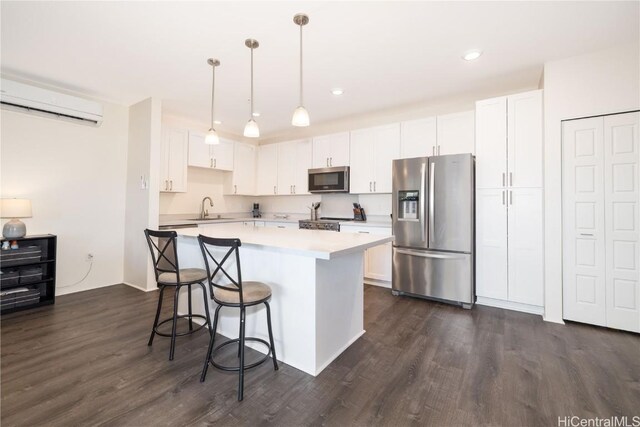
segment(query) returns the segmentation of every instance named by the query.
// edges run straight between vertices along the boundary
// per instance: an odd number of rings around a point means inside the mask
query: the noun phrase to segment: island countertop
[[[287,229],[263,227],[259,227],[234,223],[230,223],[225,227],[202,225],[198,227],[180,229],[176,230],[179,236],[190,238],[202,234],[206,236],[217,238],[237,238],[241,240],[243,246],[248,246],[267,249],[272,251],[307,256],[314,258],[327,260],[347,254],[358,252],[393,241],[393,236],[389,236],[370,234],[344,233],[319,230]]]

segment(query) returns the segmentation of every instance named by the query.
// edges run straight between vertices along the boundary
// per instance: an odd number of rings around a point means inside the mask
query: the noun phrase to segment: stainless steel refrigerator
[[[440,300],[461,305],[466,308],[471,308],[475,302],[475,261],[474,252],[475,200],[475,160],[472,154],[459,154],[396,160],[393,161],[393,233],[395,237],[393,248],[392,290],[394,294],[403,294]]]

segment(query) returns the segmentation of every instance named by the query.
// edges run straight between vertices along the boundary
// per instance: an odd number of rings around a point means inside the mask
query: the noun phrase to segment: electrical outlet
[[[94,255],[91,253],[87,253],[86,260],[88,262],[89,262],[93,261]]]

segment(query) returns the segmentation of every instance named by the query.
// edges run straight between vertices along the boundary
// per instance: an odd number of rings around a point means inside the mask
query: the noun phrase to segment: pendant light
[[[253,39],[245,39],[245,45],[251,49],[251,96],[250,100],[251,104],[251,110],[250,119],[247,123],[244,129],[244,136],[247,137],[256,138],[260,136],[258,124],[254,119],[254,98],[253,75],[253,50],[259,47],[258,41]]]
[[[211,121],[210,128],[205,138],[205,144],[216,145],[220,143],[219,137],[214,127],[214,105],[215,83],[215,68],[220,65],[220,61],[216,59],[210,58],[207,61],[208,64],[212,66],[212,85],[211,108]]]
[[[302,31],[302,27],[309,23],[308,15],[301,13],[294,15],[293,22],[300,27],[300,90],[299,94],[300,98],[299,106],[294,111],[291,124],[298,127],[305,127],[310,125],[310,120],[309,115],[303,104],[303,54]]]

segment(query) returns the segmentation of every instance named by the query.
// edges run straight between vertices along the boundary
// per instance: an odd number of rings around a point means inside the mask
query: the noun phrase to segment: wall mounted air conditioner
[[[0,103],[3,107],[31,113],[38,115],[43,115],[98,126],[103,122],[103,106],[99,103],[81,98],[25,84],[2,78],[0,82]]]

